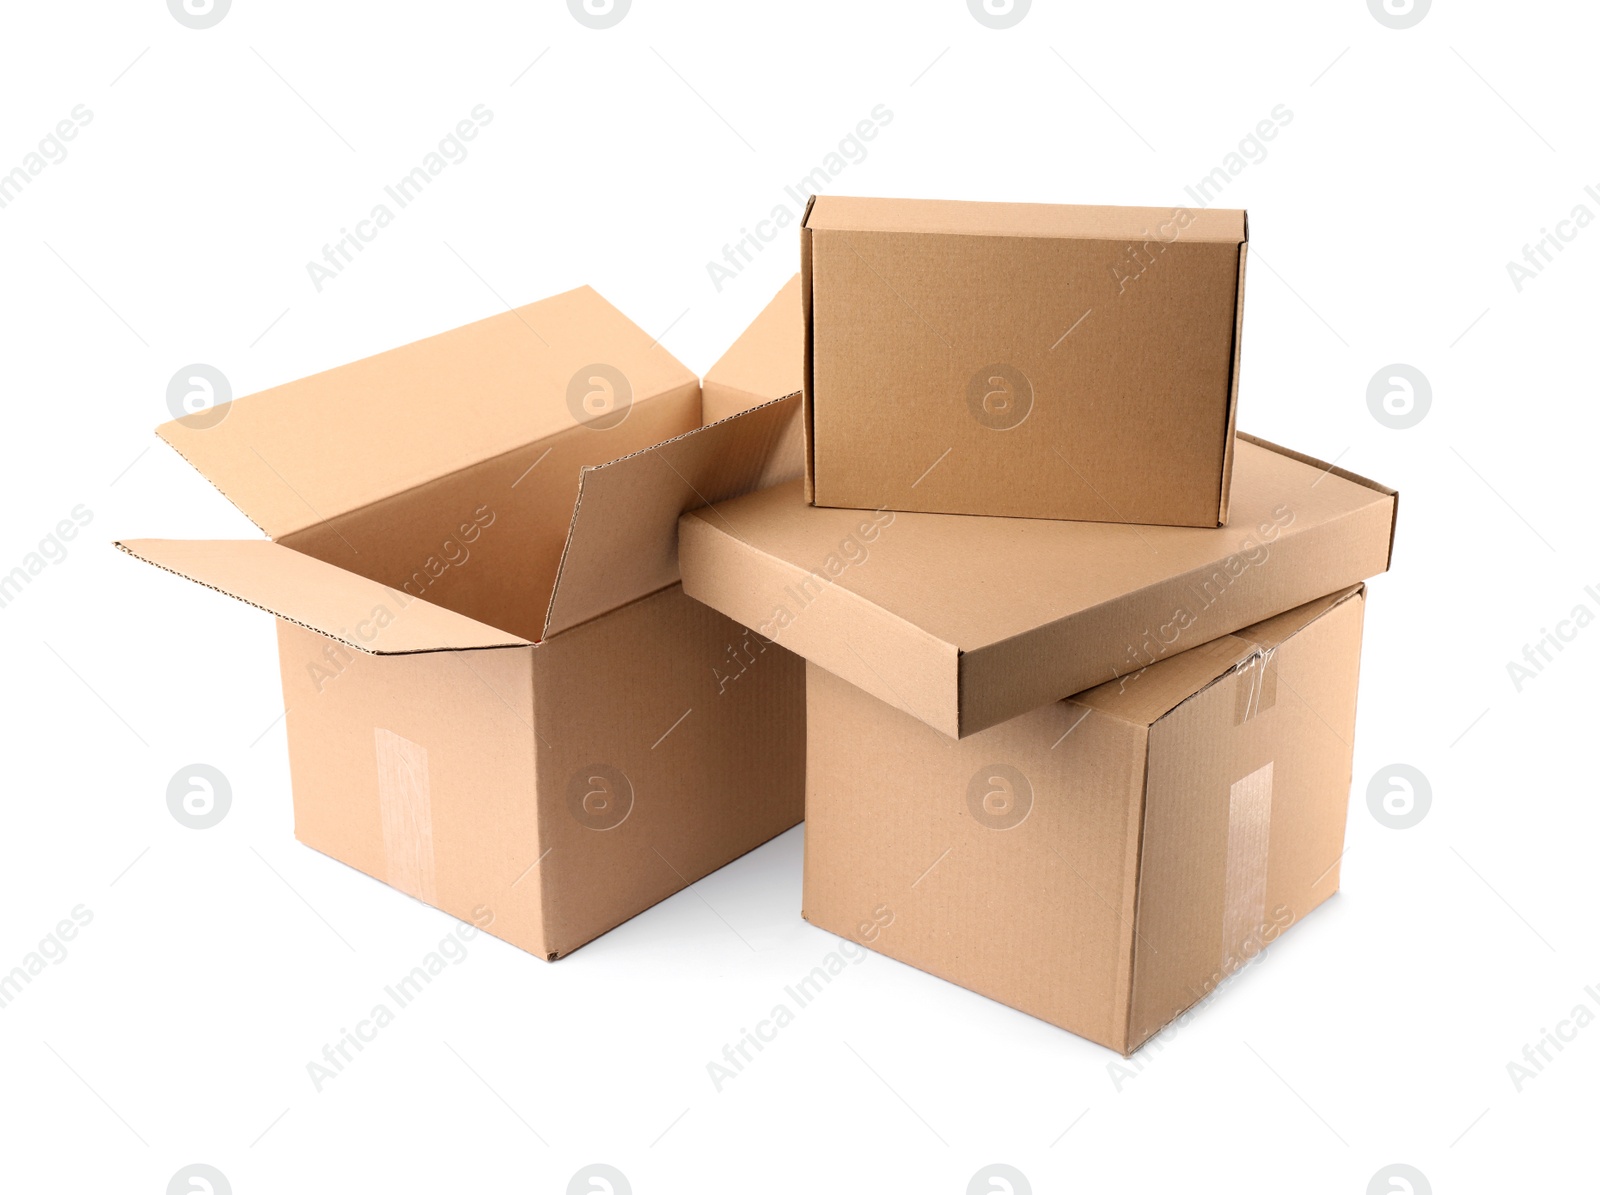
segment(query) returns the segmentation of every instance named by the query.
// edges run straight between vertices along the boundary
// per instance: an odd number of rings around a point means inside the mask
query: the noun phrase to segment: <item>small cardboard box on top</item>
[[[801,225],[808,500],[819,506],[1212,527],[1227,522],[1247,231],[1244,211],[1099,207],[819,196]]]
[[[123,541],[126,552],[277,615],[297,837],[310,846],[546,959],[564,955],[800,821],[803,811],[803,671],[799,659],[769,646],[732,687],[718,677],[749,633],[681,592],[674,540],[679,514],[700,502],[717,502],[800,465],[775,462],[777,447],[798,417],[798,401],[761,406],[705,428],[696,377],[592,290],[583,288],[165,425],[157,431],[272,538],[258,541]]]
[[[808,665],[808,762],[803,915],[814,924],[1128,1055],[1217,988],[1338,889],[1348,798],[1365,590],[1357,585],[1154,664],[1129,683],[1111,682],[954,743],[910,716],[814,665]]]

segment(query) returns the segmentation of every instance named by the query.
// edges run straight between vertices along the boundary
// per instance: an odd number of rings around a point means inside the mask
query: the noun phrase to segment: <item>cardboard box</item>
[[[813,665],[808,666],[808,766],[803,915],[813,924],[1129,1055],[1337,890],[1349,790],[1364,594],[1357,585],[1151,666],[1135,685],[1107,684],[956,742],[940,739],[917,720]]]
[[[1397,503],[1395,491],[1310,458],[1241,434],[1236,450],[1232,524],[1206,529],[826,509],[806,505],[798,483],[769,488],[684,517],[679,533],[684,592],[952,737],[966,736],[1107,680],[1135,676],[1147,665],[1388,569]]]
[[[706,372],[702,387],[703,422],[708,424],[777,398],[801,392],[803,381],[804,329],[800,296],[800,275],[796,275],[787,282],[725,354]]]
[[[682,594],[673,539],[683,510],[740,493],[772,473],[772,456],[799,403],[770,404],[701,429],[698,379],[593,291],[584,288],[166,425],[158,431],[272,538],[242,542],[135,540],[118,545],[131,554],[277,615],[297,836],[302,842],[546,959],[563,955],[795,824],[803,813],[803,673],[800,661]]]
[[[806,365],[807,499],[820,506],[1214,527],[1228,519],[1247,225],[1243,211],[1063,206],[820,196],[809,207],[801,232]]]
[[[702,386],[702,419],[707,425],[779,398],[797,397],[760,489],[803,473],[804,438],[800,415],[803,363],[803,324],[801,316],[799,275],[794,275],[707,373]]]

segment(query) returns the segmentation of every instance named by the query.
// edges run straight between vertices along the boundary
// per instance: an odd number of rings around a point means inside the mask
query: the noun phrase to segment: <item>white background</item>
[[[1506,665],[1581,602],[1600,614],[1600,559],[1593,532],[1595,266],[1600,228],[1587,227],[1519,293],[1505,265],[1581,203],[1600,215],[1593,119],[1594,6],[1441,0],[1411,29],[1380,24],[1363,1],[1125,4],[1041,1],[1012,29],[985,28],[960,0],[790,5],[642,0],[612,29],[585,28],[559,2],[442,4],[239,0],[214,28],[189,30],[159,1],[7,5],[0,45],[0,172],[15,166],[80,103],[94,118],[0,214],[0,309],[6,390],[0,571],[8,571],[80,503],[93,523],[0,614],[6,701],[0,972],[17,964],[79,904],[94,919],[0,1017],[0,1187],[160,1193],[186,1163],[215,1165],[238,1191],[562,1190],[586,1163],[617,1166],[635,1191],[964,1191],[982,1165],[1009,1163],[1038,1191],[1218,1189],[1361,1193],[1388,1163],[1414,1165],[1439,1192],[1592,1188],[1600,1026],[1588,1028],[1519,1092],[1506,1066],[1581,1002],[1600,1010],[1594,888],[1597,625],[1517,691]],[[894,119],[833,184],[842,193],[1173,205],[1281,103],[1294,117],[1222,194],[1253,221],[1240,425],[1401,489],[1395,570],[1371,584],[1344,890],[1116,1084],[1111,1052],[875,955],[846,972],[734,1082],[716,1092],[705,1067],[836,944],[799,920],[801,834],[794,831],[553,966],[485,937],[320,1095],[305,1066],[453,927],[449,919],[294,842],[272,620],[119,556],[116,535],[253,536],[249,522],[153,436],[175,370],[205,361],[245,394],[588,282],[702,372],[798,266],[790,233],[718,291],[706,268],[881,103]],[[495,117],[458,162],[320,294],[305,267],[479,103]],[[204,833],[180,827],[165,807],[168,778],[196,760],[222,768],[234,790],[229,817]],[[1431,382],[1432,406],[1415,427],[1390,429],[1368,410],[1368,381],[1393,362],[1413,365]],[[1395,761],[1422,770],[1433,805],[1413,829],[1389,829],[1367,809],[1367,781]]]

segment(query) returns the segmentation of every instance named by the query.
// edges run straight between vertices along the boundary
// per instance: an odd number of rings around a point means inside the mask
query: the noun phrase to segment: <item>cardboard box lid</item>
[[[1387,570],[1398,495],[1384,486],[1244,435],[1236,448],[1232,523],[1224,528],[1202,529],[921,514],[885,514],[807,506],[798,484],[770,488],[683,518],[679,551],[685,592],[945,733],[958,738],[1119,676]]]
[[[1152,237],[1152,231],[1172,219],[1174,208],[980,202],[949,200],[816,196],[801,226],[814,231],[890,232],[1143,241]],[[1247,239],[1246,213],[1238,209],[1190,209],[1192,221],[1181,234],[1185,242],[1240,243]]]
[[[360,651],[379,655],[526,646],[529,641],[269,541],[204,541],[144,539],[118,542],[116,546],[130,555],[238,599]]]
[[[610,365],[626,375],[634,403],[678,387],[696,385],[697,378],[646,333],[589,287],[583,287],[233,402],[219,423],[213,412],[164,424],[156,431],[269,535],[277,539],[580,424],[568,388],[587,365]]]
[[[703,387],[707,393],[707,416],[711,417],[715,391],[725,391],[759,400],[784,397],[801,391],[804,346],[800,275],[796,274],[786,283],[749,326],[705,375]],[[716,410],[718,418],[731,411]]]

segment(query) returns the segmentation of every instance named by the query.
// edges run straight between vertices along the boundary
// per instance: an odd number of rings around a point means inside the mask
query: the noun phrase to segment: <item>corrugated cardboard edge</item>
[[[507,636],[508,642],[468,646],[454,645],[389,651],[379,650],[328,631],[229,591],[140,554],[122,541],[114,541],[112,545],[130,557],[269,614],[276,618],[368,655],[385,656],[428,654],[436,652],[517,649],[538,646],[499,628],[489,628]],[[443,612],[469,622],[478,622],[442,607],[436,607]],[[432,604],[406,594],[407,604],[415,603]],[[379,586],[395,593],[401,592],[386,586]]]
[[[1150,733],[1147,725],[1144,731],[1144,759],[1138,799],[1131,803],[1123,899],[1119,915],[1131,930],[1119,958],[1120,971],[1114,998],[1117,1002],[1113,1009],[1115,1041],[1107,1044],[1125,1057],[1130,1057],[1137,1047],[1130,1044],[1133,1031],[1134,987],[1137,972],[1138,906],[1142,868],[1150,770]]]
[[[812,195],[808,200],[800,229],[801,251],[801,295],[803,319],[802,422],[804,468],[804,496],[808,504],[814,504],[815,493],[813,411],[814,391],[814,337],[812,232],[808,224],[818,196]]]
[[[1372,480],[1306,454],[1289,449],[1270,441],[1241,431],[1237,433],[1238,437],[1254,445],[1351,482],[1391,499],[1391,514],[1389,542],[1385,560],[1385,571],[1391,567],[1398,507],[1398,491]],[[978,649],[959,651],[957,657],[958,676],[956,690],[959,733],[956,737],[965,737],[997,723],[991,721],[970,728],[966,701],[966,664],[968,657],[997,648],[1012,640],[1001,640]],[[1173,578],[1164,578],[1145,586],[1111,598],[1066,617],[1081,617],[1091,612],[1172,583]],[[1020,634],[1036,634],[1040,628],[1036,627]]]
[[[1248,247],[1248,213],[1242,213],[1244,239],[1240,242],[1236,280],[1236,306],[1230,372],[1230,388],[1223,454],[1218,521],[1220,527],[1228,522],[1241,367],[1246,264]]]
[[[1149,742],[1147,737],[1143,790],[1138,805],[1139,829],[1134,884],[1136,893],[1125,989],[1119,977],[1119,1000],[1125,990],[1127,998],[1119,1049],[1124,1057],[1130,1057],[1142,1046],[1162,1033],[1172,1023],[1205,997],[1201,997],[1179,1010],[1168,1020],[1137,1042],[1132,1040],[1134,1007],[1133,992],[1139,957],[1138,912],[1137,905],[1142,883],[1144,813],[1150,773]],[[1257,644],[1233,665],[1148,724],[1150,728],[1227,677],[1271,655],[1278,645],[1265,646]],[[1365,600],[1366,586],[1363,581],[1344,592],[1329,596],[1327,606],[1308,619],[1282,642],[1309,628],[1352,600]]]
[[[180,418],[154,428],[154,434],[185,461],[193,470],[205,480],[237,510],[243,515],[266,536],[270,539],[274,538],[271,533],[247,513],[239,503],[215,480],[203,470],[164,433],[164,429],[174,423],[182,423]]]
[[[736,401],[742,409],[722,419],[731,418],[772,401],[800,394],[798,389],[787,394],[775,396],[756,392],[740,387],[731,386],[706,379],[702,384],[701,390],[703,403],[706,393],[712,393],[721,398],[730,398]],[[724,420],[720,419],[702,426],[711,426]]]
[[[746,492],[759,476],[761,468],[771,456],[779,440],[776,431],[766,444],[760,465],[754,468],[748,485],[732,494],[709,498],[663,456],[658,456],[661,450],[697,437],[719,438],[731,435],[731,429],[743,420],[753,426],[762,422],[760,412],[768,412],[795,397],[788,395],[763,402],[756,406],[599,465],[585,467],[581,470],[577,495],[543,624],[542,640],[625,606],[679,582],[681,572],[674,566],[671,576],[657,577],[644,592],[624,592],[605,609],[568,621],[558,619],[557,614],[562,595],[562,580],[567,570],[580,522],[585,489],[592,476],[655,453],[698,499],[698,505],[672,510],[669,533],[676,535],[679,517],[690,510],[706,508]]]
[[[1319,459],[1256,436],[1240,431],[1237,435],[1248,442],[1304,464],[1320,469],[1325,474],[1331,474],[1391,498],[1392,503],[1389,551],[1386,560],[1386,568],[1392,567],[1392,562],[1398,513],[1399,491],[1368,478]]]

